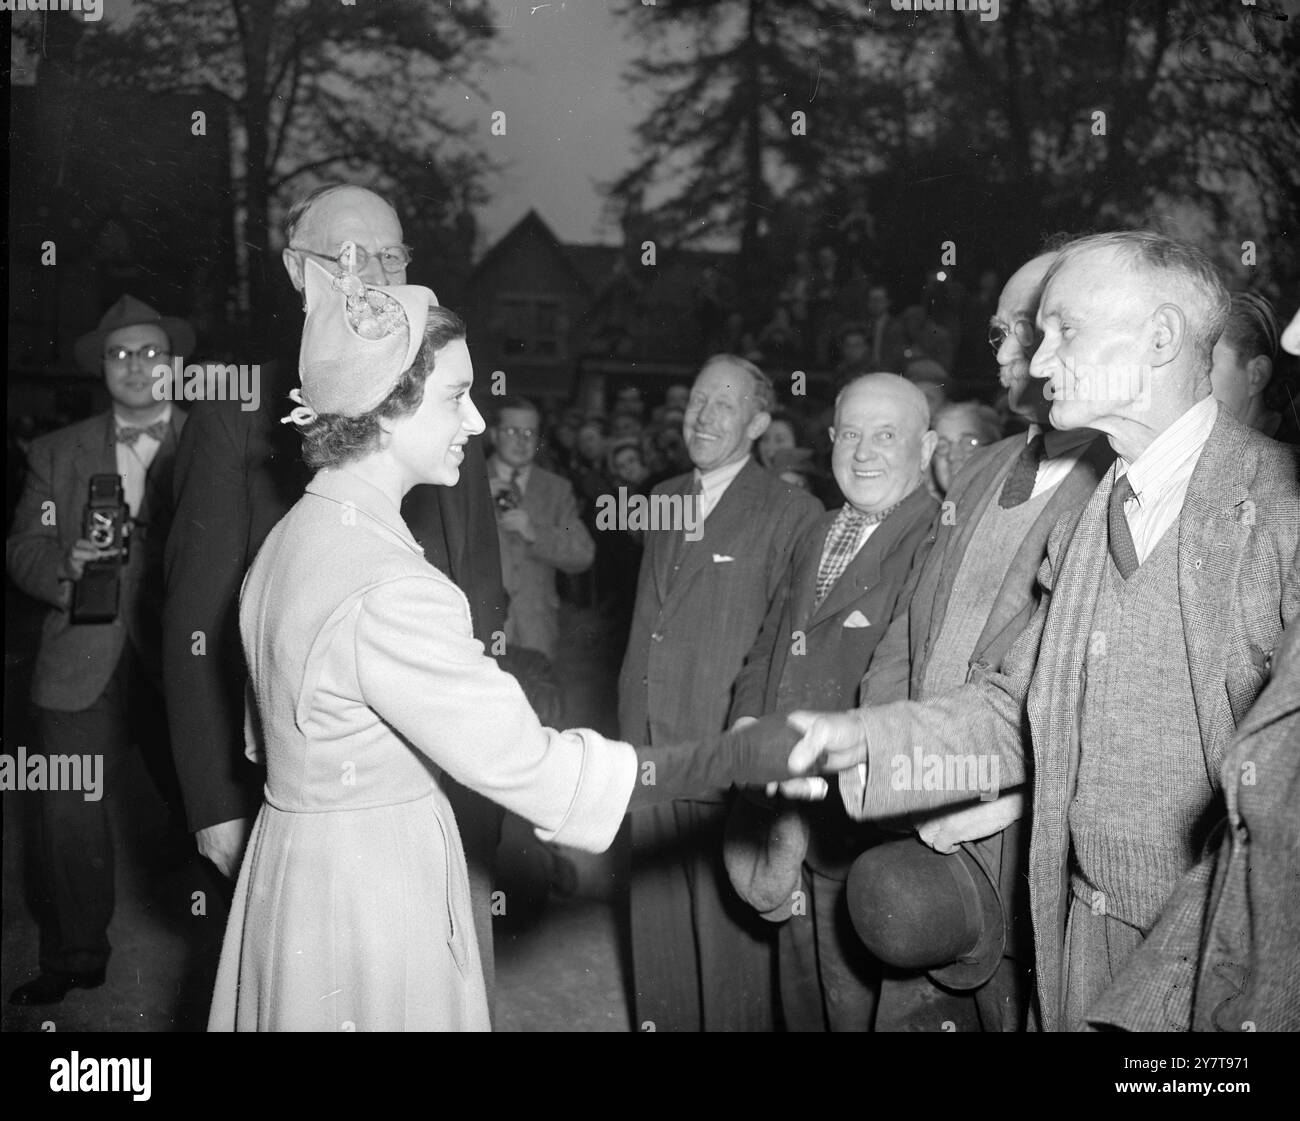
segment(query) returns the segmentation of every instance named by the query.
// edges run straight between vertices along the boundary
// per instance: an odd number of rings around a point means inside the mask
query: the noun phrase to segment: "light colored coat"
[[[535,649],[553,660],[559,631],[559,599],[556,584],[556,571],[577,575],[590,567],[595,557],[595,544],[580,517],[571,482],[534,465],[529,470],[521,508],[527,513],[537,539],[530,543],[521,535],[498,527],[504,585],[509,598],[505,630],[507,647]]]
[[[498,669],[472,634],[469,604],[460,589],[427,562],[392,501],[347,468],[318,473],[303,497],[270,534],[244,582],[239,620],[256,708],[250,712],[250,743],[263,742],[267,769],[266,798],[252,835],[231,908],[210,1019],[213,1030],[432,1030],[488,1028],[488,1012],[478,951],[473,936],[464,857],[455,821],[441,787],[442,772],[535,823],[540,837],[596,852],[608,846],[618,828],[637,774],[634,749],[586,731],[558,732],[541,727],[514,678]]]
[[[1106,554],[1108,504],[1115,477],[1111,468],[1073,526],[1068,519],[1053,529],[1039,577],[1044,596],[1028,626],[1007,653],[1000,672],[923,704],[900,702],[862,711],[869,755],[865,813],[880,817],[974,798],[966,792],[894,789],[890,782],[892,756],[917,752],[965,756],[984,753],[998,755],[1003,789],[1024,781],[1028,771],[1021,731],[1027,713],[1033,756],[1033,808],[1029,876],[1040,1021],[1045,1030],[1058,1030],[1062,1023],[1064,927],[1068,900],[1069,810],[1079,766],[1078,719],[1091,622],[1105,568],[1088,560]],[[1300,532],[1300,491],[1292,451],[1254,432],[1221,409],[1189,483],[1178,527],[1178,603],[1184,635],[1205,769],[1217,781],[1229,741],[1264,685],[1264,659],[1277,646],[1284,623],[1300,612],[1300,576],[1294,564]]]

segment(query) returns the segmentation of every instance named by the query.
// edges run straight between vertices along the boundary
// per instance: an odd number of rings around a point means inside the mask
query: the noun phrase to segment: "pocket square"
[[[713,563],[722,563],[733,562],[735,558],[731,556],[713,553]]]
[[[860,628],[869,627],[871,624],[864,614],[858,610],[854,610],[844,621],[842,626],[846,628]]]

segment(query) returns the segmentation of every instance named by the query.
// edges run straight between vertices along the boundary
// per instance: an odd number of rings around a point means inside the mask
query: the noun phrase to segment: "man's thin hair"
[[[704,362],[701,370],[717,364],[724,364],[736,367],[750,376],[753,384],[751,395],[756,404],[756,412],[761,413],[771,413],[776,403],[776,392],[771,379],[754,363],[740,356],[729,353],[719,353],[711,356]]]
[[[1208,375],[1214,346],[1228,321],[1230,302],[1228,291],[1217,268],[1205,253],[1192,244],[1152,230],[1098,232],[1078,238],[1060,249],[1045,277],[1045,288],[1068,262],[1087,252],[1103,249],[1112,249],[1123,263],[1142,270],[1149,276],[1158,273],[1173,277],[1172,285],[1168,280],[1165,295],[1176,296],[1187,323],[1189,344],[1199,372]]]

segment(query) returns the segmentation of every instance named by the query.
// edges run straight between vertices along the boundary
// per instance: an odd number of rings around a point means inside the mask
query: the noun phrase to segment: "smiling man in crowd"
[[[854,378],[838,395],[831,429],[833,474],[846,503],[813,523],[796,545],[788,575],[736,685],[731,718],[740,726],[760,716],[803,708],[846,708],[856,703],[859,684],[895,611],[917,553],[925,547],[938,504],[923,484],[936,443],[924,394],[905,379],[886,372]],[[854,857],[881,838],[875,827],[854,824],[838,801],[811,806],[790,802],[770,811],[745,797],[735,802],[725,856],[734,887],[764,918],[781,924],[778,935],[779,990],[785,1027],[792,1031],[863,1031],[871,1029],[879,983],[878,970],[846,921],[845,879]],[[802,890],[801,907],[793,904],[794,891]]]
[[[725,731],[733,684],[783,582],[794,543],[822,509],[815,499],[760,468],[751,450],[769,423],[775,395],[769,379],[754,364],[733,355],[717,355],[706,361],[691,389],[683,431],[694,470],[655,487],[656,494],[679,495],[696,504],[704,525],[658,526],[647,534],[632,628],[619,682],[620,735],[629,742],[659,744],[697,739]],[[772,930],[735,896],[722,863],[722,842],[729,795],[720,790],[708,799],[677,801],[632,815],[631,923],[637,1023],[658,1030],[770,1030],[773,1025]]]

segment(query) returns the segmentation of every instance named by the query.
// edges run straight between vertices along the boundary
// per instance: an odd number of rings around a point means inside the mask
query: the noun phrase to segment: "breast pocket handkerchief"
[[[846,628],[862,628],[869,627],[871,624],[864,614],[858,610],[854,610],[844,621],[842,626]]]

